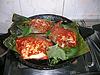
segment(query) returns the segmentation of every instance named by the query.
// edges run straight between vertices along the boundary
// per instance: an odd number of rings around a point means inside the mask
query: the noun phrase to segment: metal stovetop
[[[78,75],[78,74],[80,75],[85,73],[85,75],[89,75],[89,73],[92,73],[97,72],[97,74],[100,70],[100,63],[98,58],[100,58],[98,55],[95,47],[93,47],[93,45],[90,41],[89,39],[87,40],[88,42],[92,48],[92,50],[88,53],[77,58],[74,63],[70,63],[67,65],[66,63],[66,66],[61,68],[50,70],[39,70],[31,68],[28,67],[22,64],[16,59],[14,59],[14,55],[13,57],[11,53],[8,53],[7,57],[6,55],[6,60],[4,72],[4,75],[43,75],[41,74],[46,75]],[[95,49],[95,53],[94,51]]]
[[[6,56],[5,65],[4,71],[4,75],[100,75],[100,54],[99,54],[97,46],[96,47],[93,41],[91,41],[91,36],[87,38],[86,40],[90,47],[91,51],[88,53],[79,57],[72,63],[66,64],[66,66],[56,69],[48,70],[40,70],[31,68],[22,64],[16,59],[14,57],[11,53],[10,51]],[[84,26],[82,23],[81,27],[82,26],[86,27],[85,23]],[[84,23],[84,21],[81,22]],[[89,25],[88,27],[90,27]]]

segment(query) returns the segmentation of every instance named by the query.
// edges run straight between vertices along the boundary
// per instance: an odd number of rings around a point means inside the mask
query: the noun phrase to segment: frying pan
[[[15,54],[11,52],[11,53],[15,55],[12,56],[16,55],[16,59],[18,59],[18,61],[19,61],[23,64],[30,67],[37,69],[52,69],[59,68],[66,65],[68,62],[62,61],[57,64],[54,66],[49,66],[48,63],[49,65],[49,60],[34,60],[36,59],[29,60],[25,60],[19,57],[21,56],[17,54]],[[37,15],[29,17],[31,19],[50,19],[52,21],[58,22],[59,21],[63,21],[63,23],[72,23],[72,21],[64,17],[52,14],[39,14],[41,15]],[[15,17],[17,17],[20,18],[19,17],[21,17],[17,15],[13,15],[13,21],[19,21],[18,20],[18,19],[16,20]]]
[[[66,66],[68,63],[69,65],[71,61],[75,60],[77,58],[71,59],[70,59],[67,61],[61,61],[57,64],[53,66],[47,65],[49,64],[49,60],[33,60],[35,59],[29,60],[25,60],[21,58],[19,54],[11,50],[10,49],[10,53],[15,57],[16,57],[17,60],[23,64],[27,66],[31,67],[35,69],[43,69],[41,70],[45,69],[43,70],[48,69],[54,69]],[[31,19],[36,19],[36,18],[40,19],[38,18],[43,19],[50,19],[52,21],[58,22],[59,21],[63,21],[63,23],[67,24],[68,23],[72,23],[72,21],[64,17],[58,15],[50,14],[39,14],[41,15],[37,15],[29,17]],[[18,18],[21,16],[15,15],[12,17],[18,16]],[[13,21],[16,21],[16,19],[13,19]],[[18,19],[17,20],[18,22]],[[89,35],[90,35],[90,34],[89,33]],[[83,36],[84,36],[84,35],[83,34]],[[70,61],[70,62],[69,62],[69,61]]]

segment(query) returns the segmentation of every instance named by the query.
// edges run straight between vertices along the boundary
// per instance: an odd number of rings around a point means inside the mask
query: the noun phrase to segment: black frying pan
[[[68,64],[70,63],[66,61],[62,61],[57,64],[54,66],[49,66],[48,64],[48,60],[32,60],[34,59],[30,60],[25,60],[21,58],[19,54],[16,53],[11,50],[9,51],[13,54],[12,55],[16,57],[16,60],[17,58],[19,62],[23,63],[23,64],[36,69],[53,69],[65,66]],[[36,18],[35,19],[37,18],[46,19],[51,19],[53,21],[57,21],[55,22],[62,21],[64,22],[62,23],[72,23],[72,21],[64,17],[58,15],[50,14],[43,14],[39,15],[36,15],[28,18],[32,19]],[[15,14],[14,17],[13,15],[13,21],[17,21],[15,20],[17,19],[14,19],[15,16],[18,16],[19,19],[20,16]],[[73,61],[75,59],[70,59],[70,61]],[[86,30],[85,33],[86,35]],[[83,34],[82,36],[84,36]],[[21,18],[20,17],[20,19],[21,19]],[[18,21],[18,18],[17,20]],[[82,29],[82,28],[81,27],[81,29]],[[89,35],[90,35],[90,34],[89,33]],[[69,60],[68,59],[68,61],[69,61]]]
[[[66,66],[68,62],[62,61],[58,63],[58,64],[54,66],[49,66],[48,63],[49,65],[49,61],[47,60],[33,60],[35,59],[29,60],[25,60],[19,57],[21,56],[16,54],[17,59],[22,63],[23,63],[23,64],[36,69],[53,69],[65,66],[65,64]],[[40,14],[42,15],[37,15],[29,17],[31,19],[36,19],[36,18],[40,19],[38,18],[43,19],[49,19],[56,22],[61,21],[63,21],[63,23],[72,23],[72,21],[64,17],[52,14]],[[21,17],[20,16],[15,14],[14,16],[13,14],[13,21],[15,21],[15,22],[19,20],[17,19],[16,21],[15,17],[17,17],[21,19]]]

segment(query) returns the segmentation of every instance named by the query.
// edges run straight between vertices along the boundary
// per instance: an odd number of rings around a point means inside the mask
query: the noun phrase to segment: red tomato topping
[[[52,22],[51,21],[47,21],[44,19],[33,19],[30,23],[31,26],[34,27],[35,31],[37,29],[39,32],[44,33],[52,28],[51,27]]]
[[[64,28],[60,26],[61,22],[58,22],[51,30],[51,34],[50,34],[49,38],[55,42],[58,43],[59,46],[63,48],[67,46],[68,47],[75,47],[76,45],[76,34],[72,31],[68,29],[64,29]]]
[[[17,51],[21,54],[24,59],[30,59],[34,58],[35,59],[39,59],[47,56],[45,55],[47,54],[45,54],[48,48],[48,47],[53,45],[52,42],[49,41],[45,39],[41,38],[38,37],[34,38],[30,36],[29,37],[25,37],[17,38],[16,41],[16,47]]]

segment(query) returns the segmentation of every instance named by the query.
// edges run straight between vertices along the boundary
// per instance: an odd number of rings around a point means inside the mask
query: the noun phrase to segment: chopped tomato
[[[46,54],[45,54],[48,48],[48,47],[53,45],[52,42],[49,41],[45,39],[38,37],[34,38],[34,37],[29,36],[27,37],[21,37],[16,39],[16,48],[18,52],[19,53],[20,53],[23,58],[26,59],[40,59],[47,56]]]
[[[31,26],[36,30],[41,33],[45,33],[47,31],[51,29],[52,22],[50,21],[48,21],[44,19],[34,19],[30,22],[30,26]]]
[[[68,47],[75,47],[76,45],[76,36],[75,32],[72,31],[68,29],[64,29],[64,28],[60,26],[61,22],[59,22],[51,29],[51,33],[49,37],[49,38],[55,42],[58,43],[59,46],[63,48],[67,46]]]

